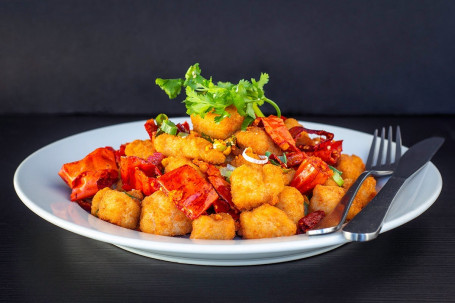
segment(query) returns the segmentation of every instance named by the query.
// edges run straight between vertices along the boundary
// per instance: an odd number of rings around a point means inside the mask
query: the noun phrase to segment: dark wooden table
[[[39,148],[63,137],[98,127],[148,118],[135,116],[124,117],[110,116],[1,116],[0,121],[1,163],[0,224],[1,228],[0,261],[0,301],[37,302],[143,301],[154,302],[198,301],[203,302],[326,302],[382,302],[386,301],[429,302],[442,302],[455,301],[455,289],[453,285],[455,274],[455,185],[454,151],[455,121],[454,116],[399,117],[395,116],[369,117],[300,117],[305,120],[342,126],[369,133],[383,125],[401,125],[405,145],[409,146],[428,136],[443,136],[447,141],[432,161],[441,172],[444,184],[441,194],[433,206],[418,218],[367,243],[351,243],[325,254],[301,260],[278,264],[247,267],[211,267],[176,264],[147,258],[129,253],[114,246],[77,235],[50,224],[33,213],[18,198],[13,187],[13,175],[16,168],[25,157]]]

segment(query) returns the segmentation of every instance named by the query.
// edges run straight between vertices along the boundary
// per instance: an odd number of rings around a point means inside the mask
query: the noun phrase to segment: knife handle
[[[358,214],[344,227],[342,231],[345,238],[352,241],[368,241],[377,237],[382,226],[385,217],[394,198],[405,181],[405,179],[392,176],[379,192],[368,204],[362,211]]]

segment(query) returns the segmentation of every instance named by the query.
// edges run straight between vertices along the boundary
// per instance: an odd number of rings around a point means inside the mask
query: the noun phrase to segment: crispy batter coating
[[[218,123],[215,122],[214,119],[217,115],[213,113],[209,113],[203,118],[200,116],[195,114],[191,115],[191,119],[193,126],[194,130],[200,133],[203,133],[213,138],[218,139],[226,139],[233,135],[236,131],[240,130],[244,117],[238,114],[236,107],[232,105],[226,108],[226,110],[231,116],[222,120]]]
[[[279,202],[274,206],[284,211],[291,220],[296,224],[297,224],[300,219],[304,216],[304,197],[295,187],[285,186],[283,190],[279,195]]]
[[[188,165],[194,168],[198,171],[199,171],[199,167],[195,165],[192,161],[186,158],[182,157],[175,157],[171,156],[162,160],[162,165],[163,165],[165,169],[165,173],[169,172],[182,166],[187,165]]]
[[[317,185],[313,191],[313,196],[310,201],[310,211],[323,210],[326,214],[333,210],[345,193],[345,191],[342,187],[336,186],[329,186]],[[356,215],[373,199],[376,194],[376,180],[372,177],[368,177],[361,186],[355,198],[347,215],[347,220],[351,220]]]
[[[142,209],[140,217],[140,230],[147,233],[157,234],[158,235],[171,236],[184,235],[192,231],[192,223],[190,219],[185,216],[183,212],[178,209],[170,198],[162,191],[157,191],[151,195],[146,197],[142,202]]]
[[[147,159],[150,155],[151,157],[155,151],[156,151],[151,140],[149,139],[147,140],[135,140],[127,144],[125,148],[125,155],[128,156],[136,156],[143,159]]]
[[[351,156],[344,154],[342,154],[339,159],[336,168],[342,172],[342,178],[345,179],[349,179],[356,180],[361,173],[365,170],[365,166],[361,158],[355,155],[351,155]]]
[[[292,169],[289,169],[285,172],[283,172],[284,181],[284,185],[287,186],[290,184],[294,177],[296,172],[296,170],[291,168]]]
[[[330,213],[341,199],[345,192],[343,188],[338,186],[332,186],[316,185],[313,191],[313,195],[310,201],[309,209],[311,213],[312,212],[320,210],[324,211],[326,214]]]
[[[242,148],[251,147],[254,153],[260,155],[264,155],[268,151],[274,154],[278,155],[282,155],[282,150],[277,146],[266,132],[262,128],[254,126],[250,126],[244,131],[240,131],[235,134],[237,139],[237,144]]]
[[[107,187],[97,192],[92,201],[91,214],[105,221],[130,229],[135,229],[137,226],[141,209],[140,203],[138,199],[134,199],[126,194],[125,192],[116,191]]]
[[[192,230],[190,238],[193,239],[203,239],[226,240],[232,240],[235,236],[235,222],[231,216],[226,213],[219,213],[217,214],[207,215],[203,215],[199,217],[192,222]]]
[[[262,167],[243,165],[235,169],[232,173],[230,178],[231,184],[232,201],[239,210],[249,210],[265,203],[273,205],[278,202],[278,196],[284,187],[284,180],[281,168],[271,164],[267,164]]]
[[[242,235],[243,238],[248,239],[270,238],[274,237],[289,236],[296,234],[296,224],[288,217],[284,211],[274,206],[268,204],[264,204],[251,211],[245,211],[240,214],[240,220]]]
[[[197,136],[193,133],[186,137],[180,137],[164,133],[156,137],[155,136],[153,142],[157,151],[163,154],[167,157],[171,156],[202,160],[214,164],[220,164],[225,162],[226,158],[222,152],[215,150],[210,142],[202,138]]]
[[[309,137],[308,133],[304,132],[302,132],[297,139],[296,142],[297,145],[310,145],[310,146],[314,145],[314,144],[313,140]],[[284,122],[285,125],[287,129],[290,129],[297,126],[302,126],[296,119],[292,118],[287,118]]]

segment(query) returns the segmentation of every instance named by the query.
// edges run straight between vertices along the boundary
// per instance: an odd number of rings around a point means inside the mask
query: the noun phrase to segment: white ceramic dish
[[[57,174],[62,165],[82,158],[97,147],[110,146],[117,148],[122,144],[137,139],[145,139],[149,137],[143,127],[145,120],[100,128],[68,137],[41,148],[23,161],[17,169],[14,178],[14,185],[18,195],[25,205],[42,218],[66,230],[94,239],[110,243],[134,253],[153,258],[180,263],[227,266],[232,265],[253,265],[282,262],[304,258],[322,253],[334,249],[347,242],[340,233],[311,237],[304,235],[269,239],[220,241],[210,240],[192,240],[185,238],[157,236],[119,227],[91,216],[76,204],[69,200],[70,190]],[[399,193],[386,219],[382,232],[395,228],[417,217],[432,205],[437,198],[442,188],[442,178],[436,167],[431,162],[409,180],[404,188]],[[343,128],[315,123],[303,122],[308,129],[323,129],[334,133],[337,140],[343,140],[344,153],[359,155],[365,159],[372,139],[371,135]],[[188,118],[173,118],[173,122],[182,122]]]

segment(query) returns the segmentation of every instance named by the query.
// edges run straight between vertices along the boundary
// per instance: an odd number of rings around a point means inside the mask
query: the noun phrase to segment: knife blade
[[[432,137],[419,142],[408,149],[408,151],[403,155],[398,164],[396,171],[376,196],[369,202],[367,206],[348,223],[342,230],[342,232],[345,238],[352,241],[368,241],[376,238],[380,231],[385,217],[395,197],[406,180],[428,163],[444,142],[444,139],[440,137]]]

